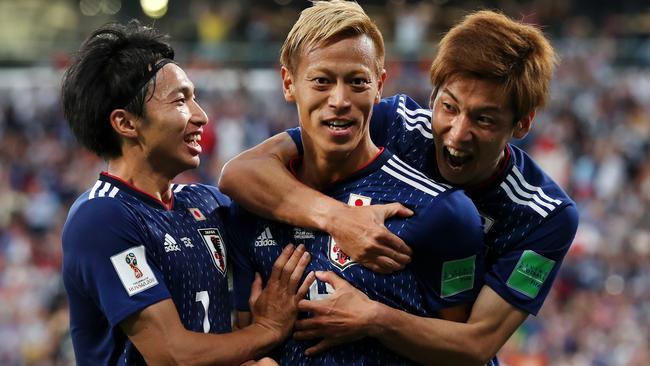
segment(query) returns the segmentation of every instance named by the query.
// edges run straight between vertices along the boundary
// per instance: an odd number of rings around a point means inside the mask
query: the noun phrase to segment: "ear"
[[[521,139],[525,137],[531,129],[533,120],[537,111],[534,110],[527,115],[521,118],[516,124],[513,133],[513,138]]]
[[[123,109],[116,109],[111,112],[110,116],[110,120],[112,127],[117,133],[119,135],[128,138],[133,138],[137,137],[137,133],[134,116],[130,113]]]
[[[290,71],[284,66],[282,66],[281,71],[282,82],[283,90],[285,101],[290,102],[294,102],[295,100],[294,91],[295,87],[293,83],[293,77]]]
[[[382,69],[377,82],[378,86],[377,94],[376,94],[374,102],[376,105],[381,99],[381,97],[383,90],[384,83],[387,77],[386,69]]]

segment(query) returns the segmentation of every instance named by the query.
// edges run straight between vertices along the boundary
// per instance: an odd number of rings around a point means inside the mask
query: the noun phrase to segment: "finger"
[[[319,330],[314,329],[312,330],[303,330],[295,331],[293,335],[293,339],[300,341],[312,340],[314,339],[323,338],[323,336]]]
[[[289,283],[289,290],[291,294],[297,293],[296,291],[301,282],[300,282],[303,276],[305,270],[311,259],[311,254],[305,251],[300,258],[298,263],[293,271],[290,276]]]
[[[306,350],[305,353],[306,356],[312,356],[316,355],[341,343],[342,342],[328,339],[324,339],[312,347],[311,347]]]
[[[280,255],[276,260],[273,265],[271,274],[268,281],[279,281],[283,269],[287,261],[288,261],[294,250],[294,246],[292,244],[288,244],[283,250]]]
[[[384,218],[387,219],[394,216],[403,217],[409,217],[415,214],[414,212],[408,208],[397,202],[394,202],[383,206],[387,209],[384,212]]]
[[[257,301],[262,291],[262,281],[261,277],[259,273],[255,273],[255,278],[251,286],[251,292],[249,298],[249,309],[253,309],[253,306]]]
[[[398,236],[387,229],[385,229],[384,233],[381,234],[377,240],[386,247],[390,248],[396,252],[407,256],[409,261],[412,254],[412,249]]]
[[[299,311],[304,312],[309,312],[315,314],[321,314],[322,304],[327,304],[325,303],[329,300],[325,299],[321,299],[323,300],[300,300],[297,305]]]
[[[375,258],[374,263],[363,263],[361,264],[374,272],[382,274],[389,274],[402,269],[406,266],[396,262],[390,258],[383,256]]]
[[[259,366],[277,366],[278,364],[276,361],[268,357],[266,357],[258,361],[256,365]]]
[[[320,321],[316,318],[305,318],[297,320],[294,324],[294,328],[297,330],[303,331],[312,330],[317,331],[320,329],[322,329],[322,325]]]
[[[289,259],[284,266],[281,274],[280,281],[283,285],[287,285],[290,283],[291,277],[294,271],[301,260],[305,252],[305,247],[301,243],[294,251],[289,258]],[[295,291],[295,288],[292,290]]]
[[[312,270],[307,276],[301,285],[296,294],[297,299],[304,299],[309,290],[309,289],[311,285],[314,281],[316,277],[315,278],[315,274]]]
[[[335,290],[339,288],[345,286],[350,284],[345,280],[333,272],[329,271],[315,271],[315,277],[322,281],[329,283]]]

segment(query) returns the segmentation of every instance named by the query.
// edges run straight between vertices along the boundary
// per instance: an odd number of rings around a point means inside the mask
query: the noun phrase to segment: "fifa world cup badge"
[[[142,271],[138,268],[137,259],[137,258],[134,253],[131,252],[126,255],[125,260],[126,262],[130,267],[133,271],[136,278],[141,278],[143,275]]]

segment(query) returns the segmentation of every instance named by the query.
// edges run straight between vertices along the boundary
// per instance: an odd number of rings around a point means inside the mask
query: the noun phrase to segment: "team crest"
[[[348,201],[348,205],[353,206],[367,206],[371,204],[371,197],[368,197],[352,193],[349,197]]]
[[[349,257],[337,244],[334,239],[330,237],[328,247],[328,253],[330,262],[342,271],[351,266],[357,263]]]
[[[206,220],[206,218],[204,214],[197,208],[188,208],[188,209],[192,216],[196,221],[202,221]]]
[[[226,251],[225,244],[219,231],[215,228],[209,228],[207,229],[200,229],[198,230],[201,235],[205,244],[211,255],[211,259],[216,268],[225,276],[227,263],[226,262]]]

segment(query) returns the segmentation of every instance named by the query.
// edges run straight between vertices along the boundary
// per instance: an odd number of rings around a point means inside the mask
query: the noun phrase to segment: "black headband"
[[[116,102],[117,108],[125,108],[135,97],[141,90],[156,74],[161,68],[170,63],[176,64],[176,62],[169,58],[164,58],[155,63],[149,70],[149,68],[135,81],[137,86],[131,95],[127,95],[122,98],[120,98],[118,104]]]

